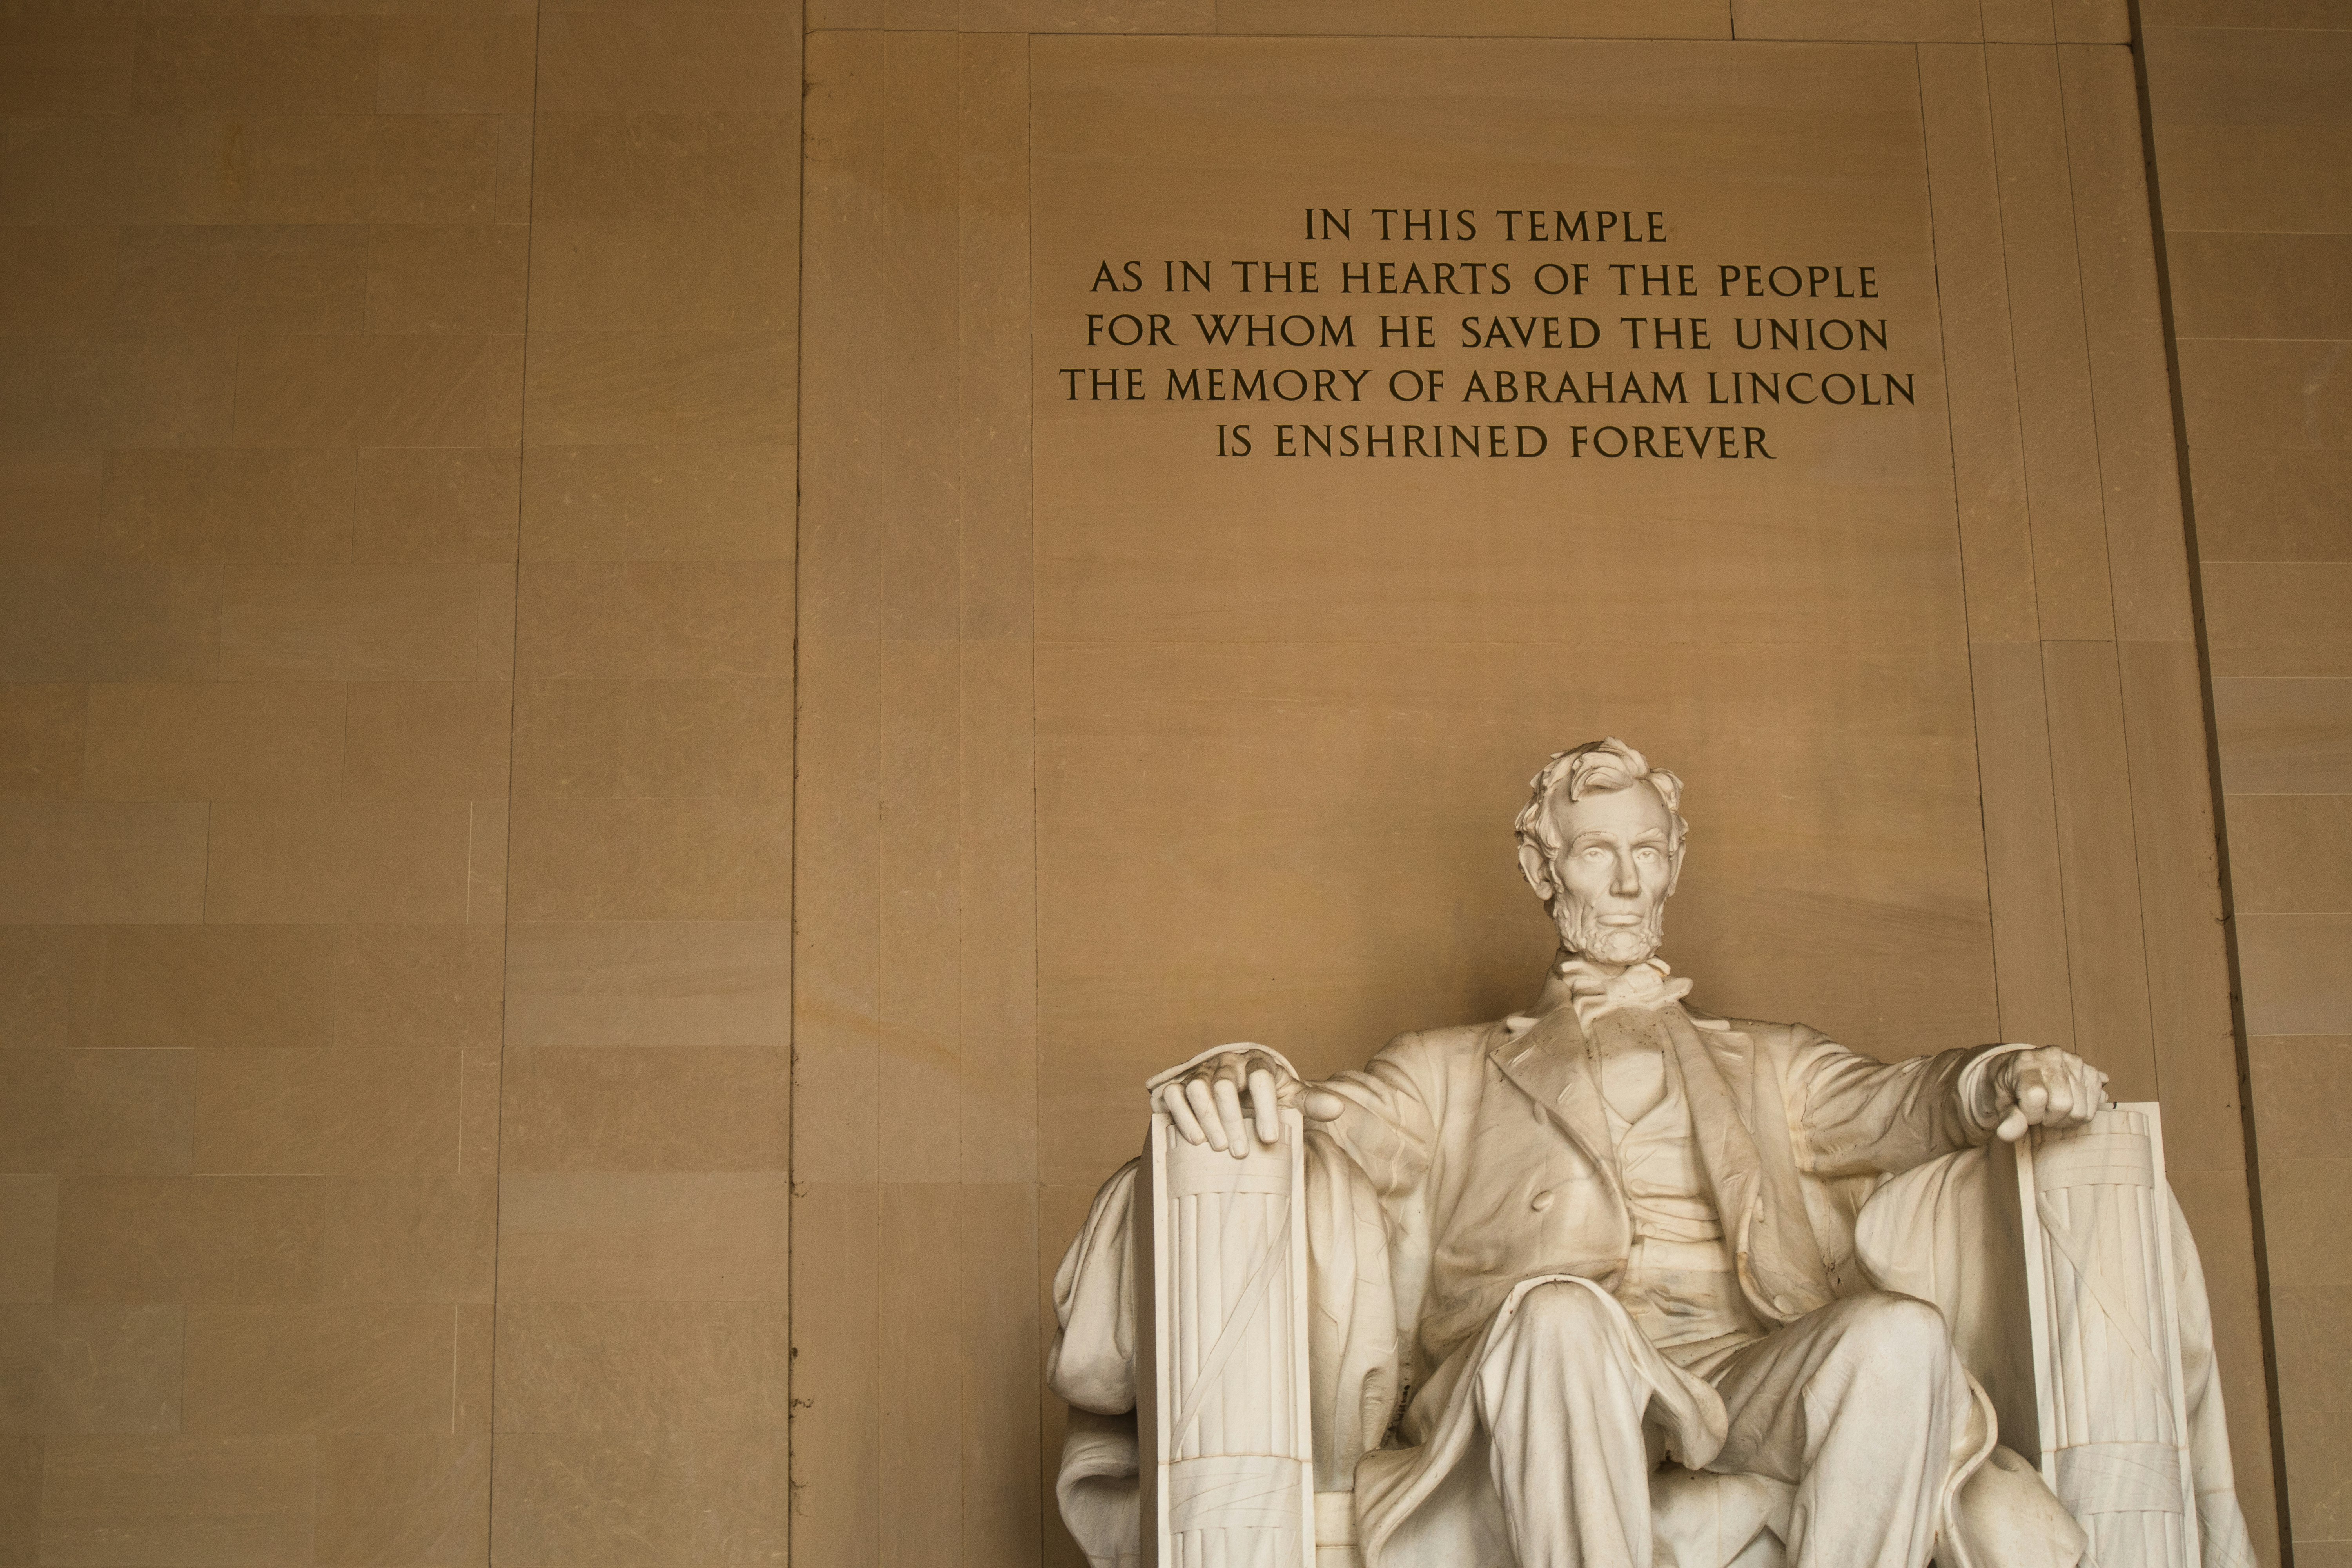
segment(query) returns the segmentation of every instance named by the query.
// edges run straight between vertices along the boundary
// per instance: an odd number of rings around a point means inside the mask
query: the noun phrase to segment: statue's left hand
[[[2108,1075],[2061,1047],[2045,1047],[2009,1053],[1994,1064],[1991,1077],[1999,1121],[1996,1131],[2003,1142],[2017,1142],[2031,1126],[2071,1127],[2087,1124],[2105,1102]]]
[[[1276,1055],[1247,1043],[1237,1043],[1199,1060],[1189,1071],[1162,1084],[1155,1092],[1155,1105],[1169,1114],[1179,1134],[1194,1145],[1207,1144],[1239,1160],[1251,1153],[1253,1127],[1258,1142],[1271,1148],[1282,1137],[1281,1109],[1295,1105],[1307,1121],[1330,1121],[1345,1110],[1345,1101],[1329,1091],[1303,1082]]]

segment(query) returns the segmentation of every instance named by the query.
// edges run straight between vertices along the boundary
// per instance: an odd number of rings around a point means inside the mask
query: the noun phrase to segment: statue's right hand
[[[1307,1086],[1277,1058],[1262,1048],[1243,1042],[1202,1060],[1181,1077],[1164,1083],[1155,1092],[1155,1105],[1167,1112],[1181,1135],[1196,1146],[1204,1142],[1240,1160],[1251,1152],[1253,1129],[1257,1142],[1272,1147],[1281,1140],[1281,1109],[1296,1104],[1309,1120],[1330,1121],[1340,1113],[1346,1103],[1329,1091]],[[1247,1115],[1242,1107],[1244,1095],[1250,1103]]]

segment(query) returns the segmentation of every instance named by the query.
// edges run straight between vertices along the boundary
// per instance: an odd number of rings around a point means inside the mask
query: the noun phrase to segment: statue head
[[[1653,957],[1662,941],[1664,908],[1678,879],[1688,826],[1677,810],[1682,786],[1675,773],[1651,767],[1642,754],[1612,737],[1555,754],[1533,780],[1531,797],[1514,823],[1522,872],[1551,915],[1565,950],[1601,963],[1623,966]]]

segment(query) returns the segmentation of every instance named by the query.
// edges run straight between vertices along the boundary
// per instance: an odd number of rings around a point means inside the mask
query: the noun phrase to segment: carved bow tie
[[[1615,1010],[1657,1010],[1677,1002],[1694,988],[1689,979],[1672,978],[1669,965],[1655,958],[1615,971],[1580,957],[1570,957],[1559,963],[1557,971],[1569,986],[1571,1005],[1580,1024],[1589,1027],[1594,1020]]]

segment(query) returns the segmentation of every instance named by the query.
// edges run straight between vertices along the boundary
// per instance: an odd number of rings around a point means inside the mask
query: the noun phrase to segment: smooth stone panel
[[[1330,34],[1349,35],[1728,38],[1734,35],[1729,0],[1668,0],[1653,4],[1612,0],[1496,0],[1471,10],[1439,0],[1214,0],[1214,31],[1226,34]],[[1190,25],[1201,0],[1160,0],[1160,26],[1145,25],[1152,6],[1078,5],[1013,1],[1003,7],[1014,15],[1049,8],[1064,25],[1027,30],[1084,32],[1145,31],[1176,33],[1209,29]]]
[[[499,1297],[502,1302],[611,1300],[781,1300],[785,1299],[791,1215],[789,1178],[782,1173],[634,1174],[586,1172],[541,1174],[506,1173],[500,1178]]]
[[[2352,232],[2352,128],[2258,125],[2178,125],[2158,119],[2152,128],[2164,222],[2168,231],[2304,234]]]
[[[321,1437],[319,1442],[317,1506],[313,1561],[318,1568],[377,1568],[395,1562],[427,1568],[472,1568],[486,1563],[490,1510],[490,1442],[481,1436],[348,1434]]]
[[[0,1549],[17,1563],[31,1563],[38,1561],[44,1439],[29,1436],[0,1436]]]
[[[166,448],[111,450],[105,461],[101,548],[107,559],[184,563],[331,563],[343,561],[352,543],[353,486],[352,455],[344,451]]]
[[[2248,1042],[2260,1149],[2265,1162],[2296,1162],[2346,1159],[2340,1116],[2341,1094],[2352,1091],[2352,1035],[2255,1037]],[[2332,1352],[2294,1363],[2315,1368],[2341,1363]]]
[[[2241,914],[2237,919],[2241,971],[2243,977],[2246,1026],[2250,1035],[2340,1035],[2352,1033],[2352,911],[2301,914]]]
[[[196,1168],[203,1171],[337,1174],[418,1173],[456,1170],[458,1142],[461,1052],[437,1048],[304,1051],[225,1049],[202,1053],[196,1072],[194,1143]]]
[[[594,921],[772,921],[788,918],[791,900],[791,817],[772,801],[691,800],[523,801],[515,811],[511,860],[515,919],[537,923]]]
[[[782,922],[593,921],[571,924],[519,923],[509,930],[505,1011],[507,1041],[513,1047],[690,1045],[708,1047],[778,1045],[789,1029],[791,953],[789,927]]]
[[[1902,0],[1895,5],[1853,0],[1732,0],[1733,34],[1742,39],[1916,42],[1975,42],[1984,36],[1984,18],[1974,0]]]
[[[346,700],[341,761],[341,793],[345,799],[457,799],[501,797],[508,793],[511,734],[510,688],[502,680],[353,682]]]
[[[58,1299],[87,1302],[250,1303],[308,1301],[320,1299],[325,1249],[324,1183],[299,1176],[127,1177],[74,1176],[64,1178],[58,1218]]]
[[[782,442],[792,435],[797,384],[789,339],[781,334],[747,332],[559,332],[535,329],[528,376],[528,438],[533,446],[702,443],[748,445]]]
[[[31,338],[16,341],[0,369],[0,425],[10,447],[212,447],[227,443],[239,354],[235,336],[215,331],[207,335],[77,339]]]
[[[520,333],[450,332],[435,334],[303,337],[256,336],[242,340],[237,361],[236,445],[251,447],[510,447],[520,439],[523,356]]]
[[[2352,492],[2352,451],[2209,447],[2200,450],[2190,467],[2200,556],[2204,563],[2243,561],[2352,561],[2352,511],[2340,505],[2341,496]]]
[[[523,565],[520,582],[521,634],[516,654],[517,673],[524,679],[669,679],[785,676],[792,672],[792,569],[782,563],[678,561],[564,563],[533,561]]]
[[[526,559],[545,561],[787,560],[793,558],[793,450],[787,446],[561,447],[533,445],[523,479],[522,551]]]
[[[363,114],[374,109],[377,29],[366,17],[323,16],[178,16],[146,18],[139,29],[131,105],[137,113],[227,111],[255,114]]]
[[[315,805],[222,804],[212,807],[204,918],[222,924],[356,921],[457,923],[468,920],[471,874],[478,857],[504,858],[503,847],[483,841],[468,803],[454,799]]]
[[[2243,563],[2207,562],[2202,571],[2210,668],[2215,678],[2245,676],[2352,677],[2352,563]]]
[[[175,1307],[103,1304],[0,1306],[0,1432],[18,1435],[60,1433],[168,1433],[179,1429],[182,1419],[183,1311]]]
[[[298,1436],[169,1436],[52,1438],[46,1446],[39,1561],[61,1568],[112,1568],[119,1564],[171,1564],[182,1568],[309,1568],[312,1559],[317,1461],[316,1440]]]
[[[352,925],[341,932],[334,963],[333,1040],[339,1046],[356,1048],[436,1047],[497,1048],[500,1039],[505,932],[495,923]]]
[[[0,559],[11,563],[85,562],[95,558],[105,455],[94,450],[0,450]]]
[[[788,12],[778,10],[584,10],[555,13],[541,22],[536,108],[542,113],[590,110],[635,110],[699,114],[730,111],[788,111],[796,107],[800,28]]]
[[[496,1178],[488,1172],[346,1177],[321,1183],[324,1238],[321,1296],[338,1302],[436,1301],[487,1302],[492,1295],[497,1215]]]
[[[453,1423],[455,1310],[440,1304],[324,1304],[251,1307],[200,1306],[187,1311],[185,1430],[212,1433],[449,1432]]]
[[[222,595],[220,679],[234,680],[447,680],[505,675],[511,658],[515,586],[509,565],[341,565],[313,568],[233,567],[226,574]]]
[[[426,564],[516,560],[520,465],[517,452],[489,448],[363,449],[357,454],[352,559],[356,563]]]
[[[33,15],[10,16],[0,30],[0,105],[10,114],[120,113],[128,104],[135,37],[133,18],[128,16]]]
[[[701,222],[776,220],[798,210],[798,142],[795,115],[740,110],[717,113],[545,112],[537,115],[531,219]]]
[[[2228,805],[2228,839],[2233,906],[2241,912],[2320,912],[2352,909],[2352,794],[2339,795],[2241,795]]]
[[[112,328],[119,332],[143,334],[354,332],[363,328],[368,245],[365,230],[339,226],[236,226],[124,228],[118,258]]]
[[[89,691],[83,794],[100,800],[323,800],[334,798],[346,721],[343,689],[334,682],[215,683],[100,684]]]
[[[2352,76],[2352,33],[2340,19],[2333,31],[2251,26],[2179,32],[2168,26],[2150,26],[2144,42],[2149,97],[2155,117],[2162,124],[2299,125],[2352,127],[2352,110],[2342,88]]]
[[[80,795],[87,739],[88,687],[80,684],[19,682],[0,686],[0,799],[71,799]]]
[[[772,1428],[785,1422],[790,1345],[783,1303],[718,1300],[507,1304],[499,1309],[499,1432],[637,1432],[685,1428]]]
[[[528,682],[521,689],[512,739],[516,798],[710,797],[789,801],[792,783],[793,683],[774,677],[694,679],[567,679]]]
[[[2352,679],[2215,679],[2213,696],[2223,787],[2228,794],[2352,794]]]
[[[134,564],[24,564],[0,574],[0,679],[11,680],[196,680],[212,679],[215,671],[222,574],[218,567]]]
[[[69,1041],[69,1022],[78,993],[86,1010],[94,993],[103,950],[103,933],[88,928],[35,925],[0,927],[0,1041],[12,1048],[64,1048]]]
[[[178,1049],[38,1050],[0,1051],[0,1170],[30,1173],[139,1174],[187,1173],[191,1169],[191,1133],[196,1052]]]
[[[529,232],[515,226],[379,226],[368,230],[366,331],[373,333],[512,333],[523,331],[528,281]]]
[[[2352,446],[2352,392],[2334,372],[2343,352],[2342,345],[2326,342],[2192,339],[2178,344],[2182,407],[2193,452],[2211,446],[2342,449]]]
[[[533,328],[545,331],[789,331],[794,307],[795,229],[784,222],[707,224],[621,221],[540,224],[532,229],[530,298]]]
[[[0,1175],[0,1303],[38,1303],[49,1301],[54,1295],[58,1235],[59,1180],[58,1176],[43,1174]]]
[[[790,1056],[774,1046],[742,1047],[602,1046],[582,1049],[556,1047],[510,1047],[505,1058],[499,1161],[501,1172],[737,1172],[785,1170],[789,1153]]]
[[[615,1433],[505,1435],[496,1446],[491,1544],[495,1561],[510,1568],[562,1568],[606,1550],[614,1541],[631,1541],[646,1563],[772,1563],[783,1557],[792,1498],[784,1430],[694,1429]]]
[[[2179,232],[2167,237],[2168,268],[2171,279],[2176,331],[2183,337],[2313,339],[2352,339],[2352,235],[2209,234]]]

